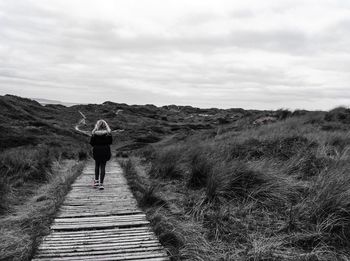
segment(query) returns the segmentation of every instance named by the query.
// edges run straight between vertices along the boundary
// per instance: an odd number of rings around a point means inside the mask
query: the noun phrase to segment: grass
[[[134,193],[135,197],[138,199],[139,205],[142,208],[152,207],[156,207],[160,205],[163,205],[167,204],[155,193],[155,187],[149,184],[145,184],[141,177],[137,173],[137,171],[134,166],[132,159],[119,159],[121,165],[125,172],[127,178],[128,184],[131,188]]]
[[[150,221],[154,231],[161,243],[166,249],[172,261],[173,260],[181,260],[185,257],[187,257],[191,260],[206,260],[205,258],[208,252],[214,253],[212,247],[201,232],[202,230],[195,221],[185,221],[181,215],[181,211],[175,212],[177,211],[171,201],[164,201],[164,193],[160,193],[160,188],[145,176],[145,170],[142,166],[137,158],[133,157],[129,159],[118,158],[123,169],[129,185],[141,208],[146,213],[147,217]],[[203,251],[202,255],[198,255],[198,251]]]
[[[163,246],[167,249],[168,253],[173,257],[178,256],[179,250],[183,245],[181,238],[179,233],[173,232],[171,230],[171,222],[166,220],[165,216],[161,214],[161,209],[168,209],[167,203],[158,195],[156,191],[157,189],[154,184],[149,184],[139,173],[140,169],[139,171],[136,167],[136,158],[124,159],[120,158],[119,161],[124,171],[129,186],[138,202],[139,207],[145,211],[149,220],[150,220],[155,232]]]
[[[136,154],[144,161],[130,161],[130,164],[148,166],[149,173],[143,177],[144,182],[158,185],[156,194],[161,196],[167,207],[161,206],[155,209],[144,204],[144,210],[155,213],[154,227],[166,220],[163,231],[177,233],[182,242],[173,256],[175,260],[350,260],[349,232],[350,228],[349,220],[350,206],[349,150],[350,146],[346,119],[337,110],[324,114],[318,112],[293,115],[286,112],[279,112],[284,120],[269,124],[241,130],[228,130],[214,136],[204,133],[195,133],[184,140],[150,145],[153,149],[145,148]],[[323,125],[333,123],[341,125],[338,129],[325,130]],[[139,202],[144,198],[142,192],[139,196]]]
[[[53,216],[68,190],[71,183],[79,173],[83,164],[82,160],[87,159],[89,146],[86,138],[74,133],[73,123],[77,121],[73,113],[68,113],[68,108],[61,106],[42,106],[36,102],[29,99],[6,95],[0,97],[0,109],[2,110],[0,128],[2,134],[0,140],[0,232],[1,236],[0,249],[1,260],[30,260],[33,253],[41,237],[47,232]]]
[[[68,107],[54,105],[42,106],[28,99],[12,96],[0,96],[0,131],[5,134],[0,138],[0,230],[4,239],[0,244],[0,255],[9,260],[26,260],[31,256],[40,236],[44,235],[52,217],[80,165],[77,161],[88,157],[87,139],[75,133],[72,126],[80,119],[79,110],[87,116],[87,128],[92,128],[94,122],[101,117],[107,119],[113,129],[121,128],[125,130],[118,138],[118,154],[124,157],[121,161],[131,188],[141,208],[146,212],[155,232],[173,260],[343,260],[350,260],[350,217],[350,179],[348,174],[350,153],[349,108],[340,107],[328,112],[291,111],[284,109],[273,111],[202,109],[185,106],[131,106],[109,102],[99,105],[93,104]],[[67,162],[60,168],[68,170],[67,174],[57,172],[56,162]],[[265,118],[269,118],[272,123],[257,124]],[[117,117],[116,110],[122,110]]]
[[[7,194],[11,201],[17,204],[11,205],[7,211],[7,214],[0,216],[0,232],[1,236],[0,249],[0,255],[2,260],[30,260],[33,255],[36,248],[39,245],[41,237],[49,233],[49,227],[54,215],[69,189],[71,184],[80,173],[83,166],[83,162],[78,162],[74,160],[66,160],[59,162],[57,161],[53,163],[52,170],[47,174],[47,181],[43,184],[28,184],[19,191],[12,191]],[[17,193],[26,194],[22,196],[23,202],[18,202]]]
[[[181,178],[182,171],[181,170],[179,166],[180,166],[180,162],[179,161],[181,152],[175,147],[176,148],[171,148],[170,150],[166,149],[159,151],[155,157],[159,158],[160,160],[155,163],[151,172],[150,172],[153,176],[161,178],[168,178],[172,179],[176,178]]]
[[[33,185],[38,186],[48,182],[52,175],[51,170],[52,162],[59,161],[63,159],[73,159],[82,160],[87,157],[87,153],[81,149],[70,150],[70,148],[61,148],[50,147],[45,144],[41,144],[36,146],[22,147],[17,147],[5,150],[0,156],[0,185],[1,189],[0,198],[0,216],[7,213],[9,205],[13,205],[26,198],[26,195],[22,195],[21,191]],[[7,195],[12,192],[19,195],[11,198]]]

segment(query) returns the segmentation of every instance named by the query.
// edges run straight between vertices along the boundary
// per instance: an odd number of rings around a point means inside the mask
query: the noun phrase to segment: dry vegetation
[[[91,129],[95,120],[101,118],[107,119],[113,129],[124,129],[123,135],[115,137],[117,141],[117,155],[123,157],[121,161],[127,175],[129,183],[140,205],[146,212],[156,233],[174,260],[350,260],[349,242],[350,236],[350,178],[348,174],[350,151],[350,109],[337,108],[329,112],[290,111],[286,110],[271,111],[200,109],[187,106],[176,106],[130,105],[107,102],[100,105],[91,104],[66,107],[59,105],[42,106],[34,101],[13,96],[1,96],[0,101],[0,188],[0,256],[6,260],[28,260],[42,235],[46,233],[52,217],[82,165],[79,161],[88,157],[89,148],[87,138],[74,132],[73,126],[80,118],[79,110],[84,113],[88,120],[86,128]]]
[[[51,163],[51,169],[45,175],[46,182],[27,182],[19,188],[12,188],[6,193],[7,201],[11,203],[6,209],[6,212],[0,216],[0,232],[1,236],[0,247],[0,252],[1,260],[30,260],[36,248],[40,242],[41,238],[49,233],[49,227],[54,215],[69,189],[71,184],[80,173],[84,163],[79,163],[75,160],[64,160],[60,162],[56,161]]]
[[[237,131],[229,128],[216,136],[212,131],[193,134],[184,140],[173,139],[165,143],[156,143],[136,152],[143,161],[141,165],[136,159],[126,160],[125,166],[127,176],[138,199],[152,221],[156,232],[175,260],[350,260],[350,176],[348,171],[350,167],[350,138],[349,133],[350,109],[338,108],[327,113],[319,112],[290,114],[278,122]],[[140,165],[148,170],[148,175],[139,174]]]
[[[59,110],[41,105],[31,100],[10,96],[5,96],[0,99],[1,118],[0,129],[1,133],[0,142],[0,233],[1,237],[0,248],[0,254],[1,260],[29,260],[42,236],[47,233],[52,217],[69,189],[70,184],[80,172],[83,165],[83,161],[88,155],[88,147],[84,138],[74,133],[68,120],[63,121]]]

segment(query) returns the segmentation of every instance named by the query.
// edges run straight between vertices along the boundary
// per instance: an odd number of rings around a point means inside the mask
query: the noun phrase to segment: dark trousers
[[[95,161],[95,180],[99,180],[101,184],[102,183],[103,183],[105,175],[105,173],[106,161]]]

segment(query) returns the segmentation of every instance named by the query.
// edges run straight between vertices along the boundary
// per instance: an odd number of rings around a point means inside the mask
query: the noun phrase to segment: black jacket
[[[93,147],[93,158],[97,161],[106,161],[110,160],[111,156],[111,153],[110,146],[112,143],[112,135],[110,134],[93,134],[90,140],[90,143]]]

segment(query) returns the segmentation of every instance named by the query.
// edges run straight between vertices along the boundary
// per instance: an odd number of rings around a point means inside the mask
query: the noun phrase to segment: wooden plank
[[[53,232],[45,237],[48,237],[54,238],[57,237],[59,238],[64,237],[73,237],[71,238],[80,237],[87,237],[92,236],[90,237],[101,235],[108,235],[106,236],[113,235],[117,235],[121,236],[126,235],[134,235],[145,233],[154,233],[147,227],[149,226],[143,226],[139,228],[145,228],[142,230],[137,230],[138,227],[133,227],[123,232],[114,232],[106,230],[101,229],[101,231],[99,230],[94,230],[80,231],[82,230],[74,231],[68,231],[70,232],[64,231],[51,231]],[[75,233],[78,232],[80,233]]]
[[[120,224],[127,223],[137,223],[139,222],[143,224],[148,224],[148,222],[146,218],[137,218],[131,219],[109,219],[108,220],[104,219],[99,220],[97,224],[96,221],[83,221],[81,222],[77,221],[73,222],[64,222],[54,221],[53,225],[56,226],[78,226],[93,225],[106,224],[115,223],[117,224],[122,223]]]
[[[90,193],[85,195],[81,194],[73,195],[72,198],[68,198],[64,201],[73,201],[71,200],[77,201],[92,200],[104,202],[102,201],[106,200],[115,200],[130,199],[135,200],[135,198],[130,194],[124,191],[119,191],[109,192],[105,194],[103,192],[107,190],[102,190],[94,189],[93,193]],[[99,191],[97,192],[95,192],[95,191]]]
[[[75,193],[86,193],[92,195],[102,195],[110,193],[129,193],[129,190],[128,190],[122,186],[118,187],[109,187],[108,190],[99,190],[95,188],[92,187],[92,184],[89,185],[91,186],[87,185],[83,187],[84,186],[82,186],[74,188],[73,189]]]
[[[155,248],[156,249],[150,249],[149,251],[140,249],[140,251],[132,251],[132,249],[128,250],[130,252],[116,251],[111,251],[107,250],[103,251],[98,251],[90,252],[92,251],[86,252],[72,252],[66,253],[48,254],[38,255],[38,258],[51,258],[53,261],[53,258],[58,257],[69,257],[69,259],[64,259],[67,260],[73,260],[73,258],[85,257],[86,260],[90,256],[94,256],[96,261],[97,260],[101,260],[99,256],[99,259],[97,259],[97,255],[98,256],[104,255],[106,257],[107,255],[116,259],[111,259],[113,260],[133,260],[131,259],[142,260],[147,258],[162,257],[166,257],[166,253],[165,253],[159,249]],[[123,258],[127,258],[128,259],[123,259]]]
[[[107,194],[101,193],[97,194],[97,193],[92,195],[91,193],[87,193],[85,194],[75,194],[68,197],[66,197],[65,201],[76,201],[93,200],[97,200],[95,199],[102,200],[111,200],[130,199],[134,199],[134,197],[132,195],[128,194],[124,194],[122,193],[118,195],[116,195],[113,193]]]
[[[69,240],[65,239],[56,240],[44,239],[43,241],[43,245],[73,245],[86,244],[104,242],[104,243],[113,242],[131,242],[153,240],[157,240],[157,238],[153,235],[151,234],[147,234],[149,235],[141,235],[130,237],[122,237],[118,236],[112,237],[100,237],[94,238],[74,239]]]
[[[68,235],[49,235],[43,238],[46,239],[54,240],[56,239],[60,240],[62,239],[71,240],[79,240],[80,238],[84,239],[85,238],[89,238],[108,237],[112,237],[116,236],[120,238],[127,237],[133,237],[145,235],[153,235],[153,231],[138,231],[134,230],[136,231],[129,231],[125,233],[97,233],[88,234]]]
[[[83,244],[89,244],[95,242],[106,242],[104,241],[113,242],[123,242],[140,241],[157,240],[157,236],[150,234],[146,235],[142,235],[135,237],[97,237],[93,238],[93,237],[88,238],[74,239],[75,240],[59,239],[60,240],[54,239],[55,240],[47,239],[43,240],[42,244],[44,245],[48,244],[55,245],[55,244],[60,245],[73,245],[78,244],[76,245]]]
[[[103,261],[120,260],[127,260],[160,261],[169,261],[169,259],[165,254],[161,253],[155,253],[151,254],[143,253],[135,253],[133,254],[128,255],[120,254],[115,254],[93,255],[76,256],[64,257],[60,257],[40,258],[36,258],[32,260],[35,261],[74,261],[95,260]]]
[[[115,210],[111,211],[101,208],[99,208],[94,211],[93,209],[84,208],[80,208],[78,209],[80,210],[75,212],[70,209],[61,209],[61,211],[64,210],[65,212],[61,214],[60,212],[57,217],[64,218],[73,218],[84,217],[84,215],[87,215],[87,217],[92,216],[120,215],[121,216],[125,215],[142,213],[138,208],[131,209],[129,208],[122,208],[118,210]],[[69,217],[64,217],[67,216]]]
[[[37,261],[68,261],[66,260],[72,261],[76,261],[95,260],[103,261],[120,260],[131,260],[136,261],[134,260],[153,261],[166,261],[170,260],[166,257],[146,257],[144,258],[140,257],[136,257],[136,259],[133,257],[127,258],[123,258],[112,255],[103,255],[99,256],[98,255],[90,257],[88,256],[67,258],[62,257],[58,258],[36,258],[32,260]]]
[[[102,215],[97,215],[94,217],[63,217],[57,216],[55,220],[75,220],[83,220],[87,219],[91,220],[107,218],[116,217],[121,217],[119,218],[126,217],[141,217],[146,218],[146,216],[144,213],[140,212],[136,213],[120,214],[112,214],[104,216]]]
[[[108,243],[129,242],[148,242],[156,240],[158,242],[156,237],[153,235],[143,235],[145,236],[141,237],[120,238],[106,238],[108,237],[96,238],[83,239],[75,240],[59,240],[61,241],[53,240],[46,240],[42,242],[43,247],[44,246],[67,246],[84,245],[95,244],[104,243]]]
[[[115,211],[127,209],[134,209],[141,210],[136,206],[130,206],[126,205],[122,206],[118,206],[118,208],[109,208],[109,207],[114,205],[109,204],[104,206],[107,206],[103,208],[103,205],[100,205],[98,209],[91,208],[92,206],[81,206],[79,210],[76,207],[72,206],[67,206],[63,205],[60,209],[61,213],[63,211],[70,211],[78,214],[81,211],[86,211],[90,209],[92,211]]]
[[[138,219],[140,218],[145,219],[146,217],[146,215],[142,213],[143,214],[127,215],[113,215],[105,216],[89,217],[71,218],[55,218],[55,222],[69,222],[69,223],[77,221],[78,222],[82,222],[86,221],[95,222],[102,220],[120,220],[129,219],[127,220],[134,219]]]
[[[135,210],[142,211],[136,206],[121,206],[118,208],[108,209],[104,208],[92,209],[94,208],[90,209],[89,208],[88,206],[82,207],[81,207],[78,212],[77,209],[73,207],[69,206],[62,206],[60,210],[61,214],[64,211],[68,213],[72,213],[79,214],[79,213],[84,211],[87,212],[96,212],[94,213],[103,212],[108,212],[112,214],[114,212],[122,211],[127,210]]]
[[[140,226],[144,225],[148,225],[150,223],[147,221],[136,221],[134,222],[114,222],[99,224],[91,224],[71,225],[52,225],[51,229],[56,230],[74,230],[87,229],[106,228],[123,227]]]
[[[124,227],[132,225],[148,225],[149,221],[145,219],[140,219],[138,220],[117,220],[119,221],[114,220],[108,221],[102,220],[97,223],[95,222],[84,222],[66,223],[62,223],[54,222],[52,226],[55,227],[73,227],[78,228],[74,230],[84,227],[90,228],[88,227],[95,228],[103,228],[107,227],[109,228],[115,226],[113,227],[118,227],[122,226]]]
[[[138,252],[143,251],[141,252],[152,251],[158,251],[163,249],[159,242],[155,243],[151,242],[152,243],[145,243],[139,244],[132,244],[130,243],[122,245],[122,244],[97,245],[87,245],[67,247],[59,247],[50,249],[46,248],[44,249],[39,248],[38,256],[60,256],[64,255],[65,256],[83,255],[87,253],[100,253],[98,254],[105,253],[103,254],[109,253],[113,253],[115,254],[133,252],[133,250]]]
[[[131,219],[146,218],[146,217],[143,213],[139,213],[137,214],[119,215],[112,215],[104,216],[88,217],[70,218],[57,217],[56,220],[58,222],[72,222],[77,221],[82,222],[87,221],[91,221],[95,222],[99,220],[118,220]]]
[[[117,209],[117,207],[124,208],[129,208],[132,206],[129,204],[135,204],[135,202],[130,202],[120,202],[118,206],[118,202],[114,203],[109,203],[105,204],[101,203],[90,203],[92,204],[86,203],[82,203],[79,205],[63,204],[61,208],[62,209],[72,210],[76,210],[77,212],[77,208],[83,208],[81,209],[92,207],[99,207],[103,209],[104,208],[107,210],[113,210],[115,209],[110,209],[110,207],[113,207]],[[137,206],[135,205],[134,207],[136,208]]]
[[[48,240],[55,241],[53,240],[60,241],[64,241],[62,240],[69,241],[73,241],[90,239],[107,238],[117,237],[120,238],[129,238],[141,236],[152,236],[155,234],[154,233],[149,231],[145,231],[145,232],[134,233],[120,234],[100,234],[86,235],[68,236],[70,235],[60,236],[54,236],[56,237],[50,236],[46,236],[43,240],[43,241]]]
[[[154,234],[149,228],[148,226],[142,226],[140,227],[133,227],[126,229],[125,230],[127,231],[119,232],[115,232],[102,229],[101,230],[88,230],[66,231],[52,231],[52,233],[44,237],[45,240],[45,238],[49,238],[53,239],[58,238],[76,239],[88,237],[107,236],[118,236],[122,237],[127,236],[134,236],[146,234],[151,233],[149,234]],[[138,229],[136,228],[144,228],[142,229]],[[124,228],[120,229],[124,230]]]
[[[103,243],[86,244],[70,245],[56,245],[58,246],[43,244],[38,248],[40,254],[46,253],[57,252],[69,252],[73,251],[76,252],[80,252],[104,250],[110,250],[108,249],[119,251],[123,249],[137,248],[144,247],[142,248],[151,247],[161,247],[160,243],[156,240],[149,240],[145,241],[141,241],[123,242],[111,242],[107,244]]]
[[[63,209],[66,208],[75,209],[78,207],[84,208],[85,207],[91,207],[95,206],[98,207],[98,206],[107,208],[112,206],[119,207],[126,207],[126,208],[130,207],[130,204],[135,204],[135,208],[136,206],[136,202],[130,201],[125,202],[121,201],[122,202],[115,201],[117,202],[105,203],[101,202],[89,203],[80,203],[80,205],[72,204],[65,204],[64,202],[61,208]]]
[[[110,202],[123,201],[127,201],[136,202],[134,198],[130,195],[131,196],[114,197],[110,196],[104,197],[106,196],[100,196],[87,198],[87,196],[85,199],[79,198],[74,198],[65,200],[64,203],[84,202],[89,202],[87,203],[93,202],[106,203]]]
[[[104,202],[103,200],[99,201],[95,200],[96,201],[84,202],[85,201],[79,202],[80,201],[74,202],[63,202],[62,206],[84,206],[96,206],[94,205],[101,206],[118,206],[118,204],[121,206],[128,206],[133,205],[137,203],[136,200],[132,200],[128,199],[127,200],[121,199],[120,200],[116,200]]]
[[[136,221],[142,221],[146,220],[146,217],[141,217],[123,216],[119,216],[124,218],[115,218],[113,215],[113,218],[109,218],[109,216],[101,216],[101,218],[100,219],[96,219],[99,217],[87,217],[91,219],[89,220],[81,220],[81,221],[71,218],[66,218],[63,220],[62,218],[54,221],[54,224],[60,225],[67,224],[73,224],[71,225],[78,224],[83,224],[91,223],[95,224],[97,222],[101,223],[104,222],[117,222]]]
[[[97,228],[106,227],[111,227],[114,223],[115,227],[118,227],[122,226],[135,225],[144,224],[144,225],[149,223],[149,221],[145,219],[135,219],[131,220],[102,220],[97,223],[95,222],[85,222],[87,221],[81,222],[74,222],[70,223],[64,222],[54,222],[52,226],[55,227],[74,227],[78,228],[87,227],[93,227]]]
[[[71,231],[67,232],[63,231],[58,232],[54,231],[50,234],[50,236],[61,235],[74,235],[74,236],[82,234],[102,234],[106,234],[110,233],[117,234],[129,233],[147,231],[151,231],[149,227],[147,226],[143,227],[125,228],[116,228],[102,229],[83,231]]]
[[[46,236],[43,240],[43,242],[51,241],[54,242],[75,242],[87,240],[100,239],[118,238],[123,239],[145,237],[153,237],[155,236],[153,232],[140,232],[139,234],[135,233],[123,234],[107,235],[105,234],[91,235],[72,236],[52,237]]]
[[[109,234],[105,233],[95,234],[91,234],[71,235],[57,235],[53,236],[49,235],[44,238],[43,240],[69,240],[89,239],[90,238],[100,238],[107,237],[105,238],[113,237],[115,236],[120,238],[129,237],[134,237],[146,235],[154,235],[154,233],[150,231],[132,232],[131,230],[129,233],[121,234]]]
[[[90,212],[72,213],[67,213],[59,214],[58,217],[64,217],[69,218],[78,217],[82,217],[101,216],[107,216],[111,214],[113,215],[120,214],[120,215],[136,213],[134,214],[141,213],[141,212],[135,209],[136,210],[130,210],[120,211],[106,212],[102,211],[98,212]]]

